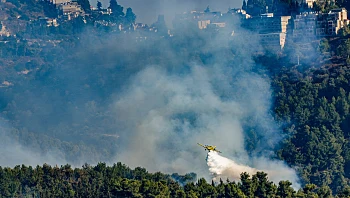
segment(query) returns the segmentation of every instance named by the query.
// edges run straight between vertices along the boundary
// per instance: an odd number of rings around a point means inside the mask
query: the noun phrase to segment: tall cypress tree
[[[99,1],[97,1],[97,9],[100,10],[102,9],[102,3]]]
[[[133,12],[131,8],[127,8],[126,15],[125,14],[126,23],[131,24],[135,23],[136,19],[136,16]]]
[[[243,0],[242,10],[247,10],[247,5],[246,0]]]

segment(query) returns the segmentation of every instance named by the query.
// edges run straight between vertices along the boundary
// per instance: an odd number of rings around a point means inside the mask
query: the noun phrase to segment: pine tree
[[[242,10],[247,10],[247,5],[246,0],[243,0]]]
[[[102,9],[102,3],[99,1],[97,1],[97,9],[100,10]]]
[[[131,8],[127,8],[126,15],[125,14],[125,19],[127,24],[134,24],[136,20],[136,16],[133,12]]]
[[[209,13],[210,11],[209,4],[206,9],[204,11],[205,13]]]
[[[112,13],[112,15],[117,17],[124,16],[123,9],[124,8],[120,5],[118,3],[116,0],[110,0],[110,4],[109,8],[111,9]]]

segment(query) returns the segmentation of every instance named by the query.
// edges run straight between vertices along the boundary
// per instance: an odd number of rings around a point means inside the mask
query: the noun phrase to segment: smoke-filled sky
[[[230,6],[232,8],[237,8],[242,6],[243,1],[239,0],[117,0],[118,3],[124,7],[124,11],[129,7],[131,7],[137,16],[137,22],[145,23],[150,24],[156,21],[159,14],[164,14],[168,25],[171,25],[172,18],[177,14],[192,10],[203,10],[209,5],[212,11],[219,11],[226,12]],[[101,0],[103,7],[109,7],[109,0]],[[90,4],[96,8],[97,0],[90,0]]]

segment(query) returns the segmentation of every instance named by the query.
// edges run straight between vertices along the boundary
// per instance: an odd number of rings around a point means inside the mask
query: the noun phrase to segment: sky
[[[234,8],[238,8],[242,6],[242,0],[117,0],[118,3],[124,7],[124,11],[129,7],[133,8],[133,12],[137,15],[137,22],[151,24],[156,21],[159,14],[164,14],[167,24],[170,25],[173,18],[175,14],[179,14],[186,11],[193,10],[203,10],[209,5],[212,11],[219,11],[226,12],[229,7]],[[101,0],[103,7],[109,7],[109,0]],[[96,8],[97,0],[90,0],[90,4]]]

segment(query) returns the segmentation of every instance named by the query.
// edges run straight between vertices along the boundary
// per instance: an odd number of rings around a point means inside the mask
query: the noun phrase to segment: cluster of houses
[[[232,30],[231,36],[239,36],[240,32],[235,28],[242,27],[256,33],[260,40],[262,46],[275,50],[283,50],[287,38],[291,38],[297,41],[314,40],[322,37],[333,36],[337,35],[340,29],[350,24],[347,18],[347,10],[344,8],[334,9],[327,13],[315,12],[307,12],[292,16],[276,16],[272,13],[268,13],[268,7],[265,13],[258,16],[252,16],[242,9],[230,9],[227,13],[215,12],[211,12],[208,7],[204,12],[192,11],[176,15],[173,21],[173,28],[183,28],[185,25],[195,27],[201,30],[213,30],[228,29]],[[59,13],[59,17],[65,20],[70,20],[78,16],[86,16],[80,5],[71,0],[47,0],[56,5]],[[116,26],[121,31],[136,31],[146,33],[150,38],[152,32],[157,32],[157,28],[153,25],[149,26],[142,23],[136,23],[128,27],[124,27],[120,24],[111,24],[104,21],[97,21],[96,24],[107,26]],[[45,18],[48,26],[58,26],[56,19],[51,19]],[[107,9],[97,10],[97,8],[92,8],[92,12],[100,12],[103,14],[111,14],[111,10]],[[165,23],[164,16],[159,16],[158,21],[154,24]],[[144,39],[140,33],[140,38]],[[170,31],[167,32],[171,35]]]
[[[71,20],[80,16],[85,17],[87,14],[81,6],[74,0],[44,0],[42,1],[47,1],[54,5],[56,7],[58,15],[58,19],[54,19],[46,17],[39,18],[41,19],[44,24],[46,20],[46,25],[49,26],[57,26],[59,25],[58,20],[64,21]],[[93,12],[100,13],[104,15],[110,15],[112,12],[110,8],[104,9],[99,9],[92,7],[91,6],[91,11]],[[100,23],[104,25],[110,25],[109,23],[105,24],[103,24],[105,23],[100,21],[97,23]],[[117,24],[112,24],[115,25]]]
[[[66,20],[71,20],[80,16],[84,17],[88,14],[84,12],[84,11],[82,7],[74,0],[42,0],[44,1],[48,1],[53,4],[56,8],[58,13],[58,19],[54,19],[46,17],[43,17],[38,20],[44,25],[51,27],[49,26],[55,26],[55,27],[59,25],[58,21],[61,20],[68,21]],[[144,30],[156,32],[156,28],[151,26],[149,26],[146,24],[139,23],[135,23],[132,27],[124,27],[123,24],[117,24],[113,22],[100,19],[102,20],[96,20],[95,22],[95,26],[105,26],[114,27],[118,30],[121,31],[126,30],[124,31],[131,30],[135,31],[138,30]],[[104,9],[102,8],[99,9],[91,6],[90,8],[92,13],[98,13],[102,15],[108,15],[108,16],[112,14],[112,10],[109,8]],[[160,20],[158,18],[158,20],[156,23]]]
[[[85,16],[85,13],[81,6],[76,2],[71,0],[46,0],[48,1],[56,6],[57,10],[59,14],[59,17],[61,17],[66,20],[70,20],[79,16]]]
[[[347,18],[347,10],[344,8],[333,9],[327,13],[315,12],[307,12],[292,16],[276,16],[272,13],[269,13],[266,7],[266,13],[256,16],[252,16],[242,9],[231,9],[226,13],[209,11],[209,6],[204,12],[192,11],[176,15],[173,21],[173,29],[188,27],[193,27],[203,31],[210,30],[229,30],[232,36],[240,36],[240,28],[254,32],[259,37],[261,45],[276,50],[281,50],[284,48],[287,38],[291,38],[296,41],[308,41],[329,36],[336,36],[341,28],[350,24]],[[86,14],[80,5],[75,0],[43,0],[54,4],[58,13],[58,18],[54,19],[45,17],[38,19],[41,25],[50,26],[58,26],[60,20],[70,20],[79,16],[86,16]],[[124,27],[123,24],[114,24],[103,20],[95,21],[95,25],[104,26],[114,26],[116,30],[127,32],[130,31],[139,32],[138,40],[142,40],[153,35],[158,32],[162,32],[172,36],[169,30],[163,29],[166,27],[163,14],[161,15],[155,23],[149,26],[147,24],[137,23]],[[109,15],[112,13],[111,9],[99,9],[91,7],[91,11],[105,15]],[[0,31],[0,35],[5,35],[4,25]],[[313,0],[304,0],[304,3],[311,4]]]
[[[174,27],[179,27],[185,23],[191,23],[195,25],[201,30],[206,29],[230,28],[234,30],[236,36],[239,36],[239,32],[237,32],[235,28],[242,27],[256,33],[260,39],[260,43],[265,47],[275,50],[283,50],[287,37],[291,38],[295,41],[308,41],[330,36],[336,36],[341,28],[349,25],[349,21],[347,18],[347,11],[345,8],[333,9],[327,13],[313,12],[307,12],[292,16],[276,16],[272,13],[265,13],[258,16],[251,16],[241,9],[230,9],[227,13],[213,12],[198,12],[194,11],[175,16]]]
[[[44,0],[42,1],[47,1],[54,5],[56,7],[58,15],[58,18],[41,17],[35,22],[41,26],[45,26],[49,27],[53,26],[55,27],[59,26],[60,21],[72,20],[73,19],[79,16],[85,16],[85,13],[81,6],[76,2],[71,0]]]

